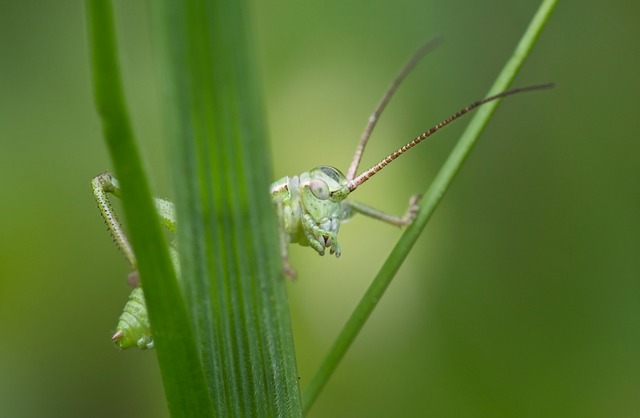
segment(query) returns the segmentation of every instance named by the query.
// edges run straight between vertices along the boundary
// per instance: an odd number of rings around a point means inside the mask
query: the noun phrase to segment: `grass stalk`
[[[384,294],[396,273],[404,261],[462,165],[501,101],[493,101],[479,108],[421,201],[419,213],[411,226],[407,228],[359,302],[337,337],[329,352],[303,394],[303,409],[306,415],[360,331]],[[507,90],[528,56],[557,3],[557,0],[544,0],[537,11],[513,53],[486,96],[489,96]]]

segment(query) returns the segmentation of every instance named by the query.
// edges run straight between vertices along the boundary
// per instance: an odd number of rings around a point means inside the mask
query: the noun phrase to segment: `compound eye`
[[[314,179],[309,182],[309,187],[314,196],[319,199],[324,200],[329,199],[330,195],[329,189],[327,184],[323,180]]]

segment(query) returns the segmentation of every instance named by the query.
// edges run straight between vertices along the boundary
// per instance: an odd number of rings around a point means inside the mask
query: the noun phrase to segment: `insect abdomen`
[[[119,320],[115,333],[112,338],[114,342],[119,348],[124,349],[136,346],[142,349],[153,348],[153,339],[143,292],[142,288],[138,287],[131,292],[129,299]]]

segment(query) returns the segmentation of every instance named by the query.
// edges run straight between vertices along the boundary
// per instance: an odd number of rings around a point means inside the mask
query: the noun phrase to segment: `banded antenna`
[[[386,91],[383,97],[369,118],[368,122],[357,146],[353,159],[346,176],[349,181],[355,178],[365,148],[369,138],[381,114],[397,89],[403,81],[426,54],[430,52],[441,43],[441,38],[437,37],[426,41],[409,59],[396,76]]]
[[[378,117],[397,88],[399,83],[405,78],[408,73],[428,50],[432,49],[432,40],[426,44],[414,55],[395,79],[371,117],[359,144],[347,176],[348,182],[348,187],[350,191],[354,190],[401,155],[452,122],[482,105],[492,101],[504,98],[516,94],[553,88],[554,84],[550,83],[511,89],[489,97],[474,102],[458,111],[421,134],[411,141],[373,166],[363,173],[356,177],[355,176],[364,148]]]

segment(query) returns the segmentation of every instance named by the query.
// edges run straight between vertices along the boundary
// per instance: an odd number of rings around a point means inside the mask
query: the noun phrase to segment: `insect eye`
[[[326,183],[321,180],[316,179],[309,182],[309,187],[311,191],[316,198],[324,200],[329,199],[330,194],[329,189]]]

